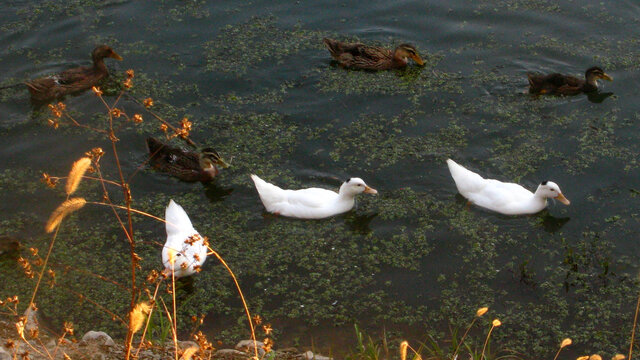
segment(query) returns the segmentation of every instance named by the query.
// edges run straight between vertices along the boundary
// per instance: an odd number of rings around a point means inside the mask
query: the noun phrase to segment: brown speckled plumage
[[[581,79],[574,76],[555,73],[546,75],[534,74],[531,73],[527,74],[530,87],[530,93],[539,94],[573,95],[585,92],[592,92],[597,90],[597,80],[602,79],[612,81],[612,78],[608,75],[599,67],[591,67],[585,71],[585,79]]]
[[[104,62],[104,58],[109,57],[118,60],[123,59],[108,46],[102,45],[95,48],[92,53],[93,66],[89,67],[81,67],[73,68],[57,74],[32,80],[25,83],[28,89],[31,94],[31,98],[36,101],[48,101],[69,94],[85,90],[97,85],[102,79],[108,76],[108,71]]]
[[[149,136],[146,141],[150,155],[150,165],[159,171],[167,173],[184,181],[191,182],[199,181],[202,182],[208,182],[212,180],[219,174],[219,170],[216,166],[216,164],[226,167],[226,165],[219,156],[213,149],[208,148],[198,152],[185,151],[181,149],[167,145]]]
[[[401,44],[392,51],[384,48],[364,45],[360,43],[351,43],[341,42],[336,40],[325,38],[323,41],[330,52],[332,57],[342,66],[346,68],[372,70],[383,70],[403,68],[407,66],[408,58],[412,59],[419,65],[425,65],[422,59],[418,54],[416,49],[413,45],[407,44]]]

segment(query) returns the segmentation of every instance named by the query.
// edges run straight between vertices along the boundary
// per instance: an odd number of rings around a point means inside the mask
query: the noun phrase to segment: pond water
[[[443,341],[451,338],[450,331],[463,331],[481,305],[491,309],[471,336],[480,347],[493,317],[504,323],[494,334],[493,352],[512,348],[524,357],[552,356],[563,337],[573,338],[572,355],[598,352],[606,356],[628,349],[638,286],[638,233],[640,229],[638,141],[640,42],[640,7],[636,2],[518,0],[498,1],[221,1],[4,1],[0,7],[1,86],[89,63],[89,53],[98,43],[110,44],[125,60],[108,61],[114,86],[127,68],[135,70],[133,97],[154,99],[154,112],[175,125],[185,116],[193,123],[192,140],[216,149],[233,164],[212,184],[185,183],[147,168],[146,136],[163,136],[155,119],[127,96],[119,104],[128,113],[142,113],[145,122],[120,128],[117,149],[124,172],[129,175],[134,207],[161,216],[170,198],[183,205],[194,224],[235,271],[253,312],[273,326],[276,349],[294,345],[340,356],[355,343],[354,323],[376,339],[385,331],[391,343],[424,341],[428,333]],[[73,162],[95,146],[104,148],[103,171],[116,180],[112,143],[98,134],[64,123],[56,130],[47,124],[48,110],[32,105],[24,87],[0,91],[0,200],[2,235],[19,238],[25,247],[37,247],[44,254],[51,238],[42,229],[50,213],[65,198],[63,188],[49,189],[40,182],[42,172],[64,177]],[[64,222],[52,255],[57,284],[43,287],[36,301],[53,329],[66,320],[72,320],[79,330],[105,330],[121,337],[123,328],[89,301],[78,302],[78,293],[125,317],[129,296],[122,288],[87,274],[99,274],[126,285],[130,282],[128,245],[111,212],[105,207],[87,206]],[[379,196],[361,196],[354,211],[327,220],[305,221],[267,216],[248,177],[251,172],[285,188],[316,186],[337,189],[343,179],[357,175],[379,191]],[[544,179],[557,182],[572,205],[551,202],[546,210],[533,216],[509,217],[466,206],[448,173],[445,160],[451,158],[485,176],[520,183],[532,190]],[[191,315],[207,314],[201,330],[225,343],[248,336],[240,302],[228,275],[215,259],[209,259],[198,276],[179,284],[178,307],[182,329],[188,334]],[[324,36],[392,47],[403,42],[414,43],[427,65],[387,72],[348,71],[334,65],[322,42]],[[613,77],[597,94],[568,97],[537,97],[527,94],[526,72],[560,72],[579,75],[596,64]],[[143,276],[160,265],[160,247],[165,237],[163,224],[137,216],[134,223]],[[0,257],[1,297],[17,294],[27,303],[34,282],[25,278],[13,257]],[[77,120],[96,126],[104,125],[104,107],[90,92],[64,99]],[[77,193],[91,201],[101,201],[101,187],[87,180]],[[105,99],[116,100],[112,90]]]

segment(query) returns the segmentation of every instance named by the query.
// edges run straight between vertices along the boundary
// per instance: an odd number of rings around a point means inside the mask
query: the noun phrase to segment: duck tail
[[[196,232],[187,214],[181,206],[176,203],[171,199],[165,211],[166,231],[168,236],[174,235],[178,235],[185,232]]]
[[[267,211],[272,212],[274,211],[273,204],[283,201],[283,194],[284,190],[277,186],[266,182],[253,173],[251,176],[259,195],[261,200]]]

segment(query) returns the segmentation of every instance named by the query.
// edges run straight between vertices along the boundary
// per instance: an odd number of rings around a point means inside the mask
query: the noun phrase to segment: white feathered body
[[[532,192],[517,184],[513,183],[507,183],[492,179],[486,179],[449,159],[447,163],[452,177],[460,194],[462,195],[475,205],[507,215],[530,214],[536,213],[544,209],[547,203],[546,198],[535,196]]]
[[[319,188],[311,188],[296,190],[286,190],[272,184],[266,182],[255,175],[251,175],[262,202],[268,212],[275,213],[284,216],[309,219],[320,219],[346,212],[352,209],[355,203],[354,196],[342,195],[330,190]]]
[[[164,267],[168,270],[170,275],[172,267],[170,261],[170,252],[173,253],[174,260],[173,269],[176,277],[182,277],[191,275],[205,262],[208,250],[204,243],[204,240],[194,228],[188,216],[182,207],[170,199],[170,202],[166,209],[165,215],[167,239],[162,252],[162,259]]]

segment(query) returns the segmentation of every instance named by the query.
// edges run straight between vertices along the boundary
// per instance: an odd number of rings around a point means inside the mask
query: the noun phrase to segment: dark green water
[[[183,205],[197,228],[236,271],[253,310],[275,327],[276,347],[312,346],[338,355],[355,341],[352,329],[354,322],[376,337],[385,328],[392,342],[425,340],[427,332],[448,340],[450,328],[465,328],[480,305],[492,308],[474,339],[481,342],[491,319],[498,316],[504,325],[495,332],[494,349],[510,348],[531,356],[551,356],[564,336],[573,338],[572,355],[596,352],[609,356],[628,348],[636,296],[639,222],[638,105],[640,54],[639,6],[633,1],[446,1],[314,2],[256,1],[248,3],[191,1],[111,2],[4,1],[0,7],[0,83],[9,84],[86,63],[95,44],[107,43],[125,58],[123,62],[107,61],[115,75],[134,68],[134,96],[154,98],[156,111],[174,124],[186,115],[194,124],[193,140],[214,147],[234,164],[211,185],[186,184],[144,167],[130,180],[135,207],[161,216],[170,197]],[[33,107],[24,88],[0,92],[0,183],[1,235],[15,236],[44,253],[50,239],[42,229],[51,211],[64,199],[63,189],[47,190],[39,181],[42,172],[63,176],[84,152],[99,145],[107,152],[101,164],[115,178],[111,143],[96,134],[63,124],[57,131],[47,125],[48,113]],[[124,317],[129,302],[125,290],[61,266],[82,268],[126,284],[129,279],[128,247],[110,212],[95,206],[87,207],[64,223],[52,257],[58,268],[57,286],[40,290],[38,304],[54,329],[70,319],[82,330],[106,330],[120,336],[123,329],[90,304],[78,302],[73,289]],[[445,162],[448,156],[489,177],[518,182],[533,190],[541,180],[555,180],[572,203],[569,208],[557,203],[536,216],[508,217],[465,206],[449,175]],[[361,197],[355,211],[326,220],[302,221],[266,216],[247,175],[253,172],[284,187],[338,187],[341,179],[357,175],[381,193],[376,197]],[[208,313],[203,328],[212,338],[227,341],[247,336],[238,297],[224,269],[212,259],[179,295],[180,320],[187,330],[189,315]],[[412,42],[427,61],[426,67],[379,73],[345,71],[333,65],[320,39],[327,36],[391,46]],[[615,79],[594,96],[536,98],[527,94],[526,71],[581,73],[591,65],[600,65]],[[123,100],[122,108],[145,115],[143,125],[123,127],[117,146],[125,172],[131,175],[146,159],[145,136],[159,136],[158,123],[131,101]],[[147,219],[135,218],[143,274],[159,267],[165,227]],[[26,281],[14,259],[2,257],[0,298],[18,293],[26,303],[34,282]],[[64,100],[78,118],[97,126],[103,109],[95,97],[88,93]],[[102,195],[97,184],[83,183],[78,194],[96,202]]]

